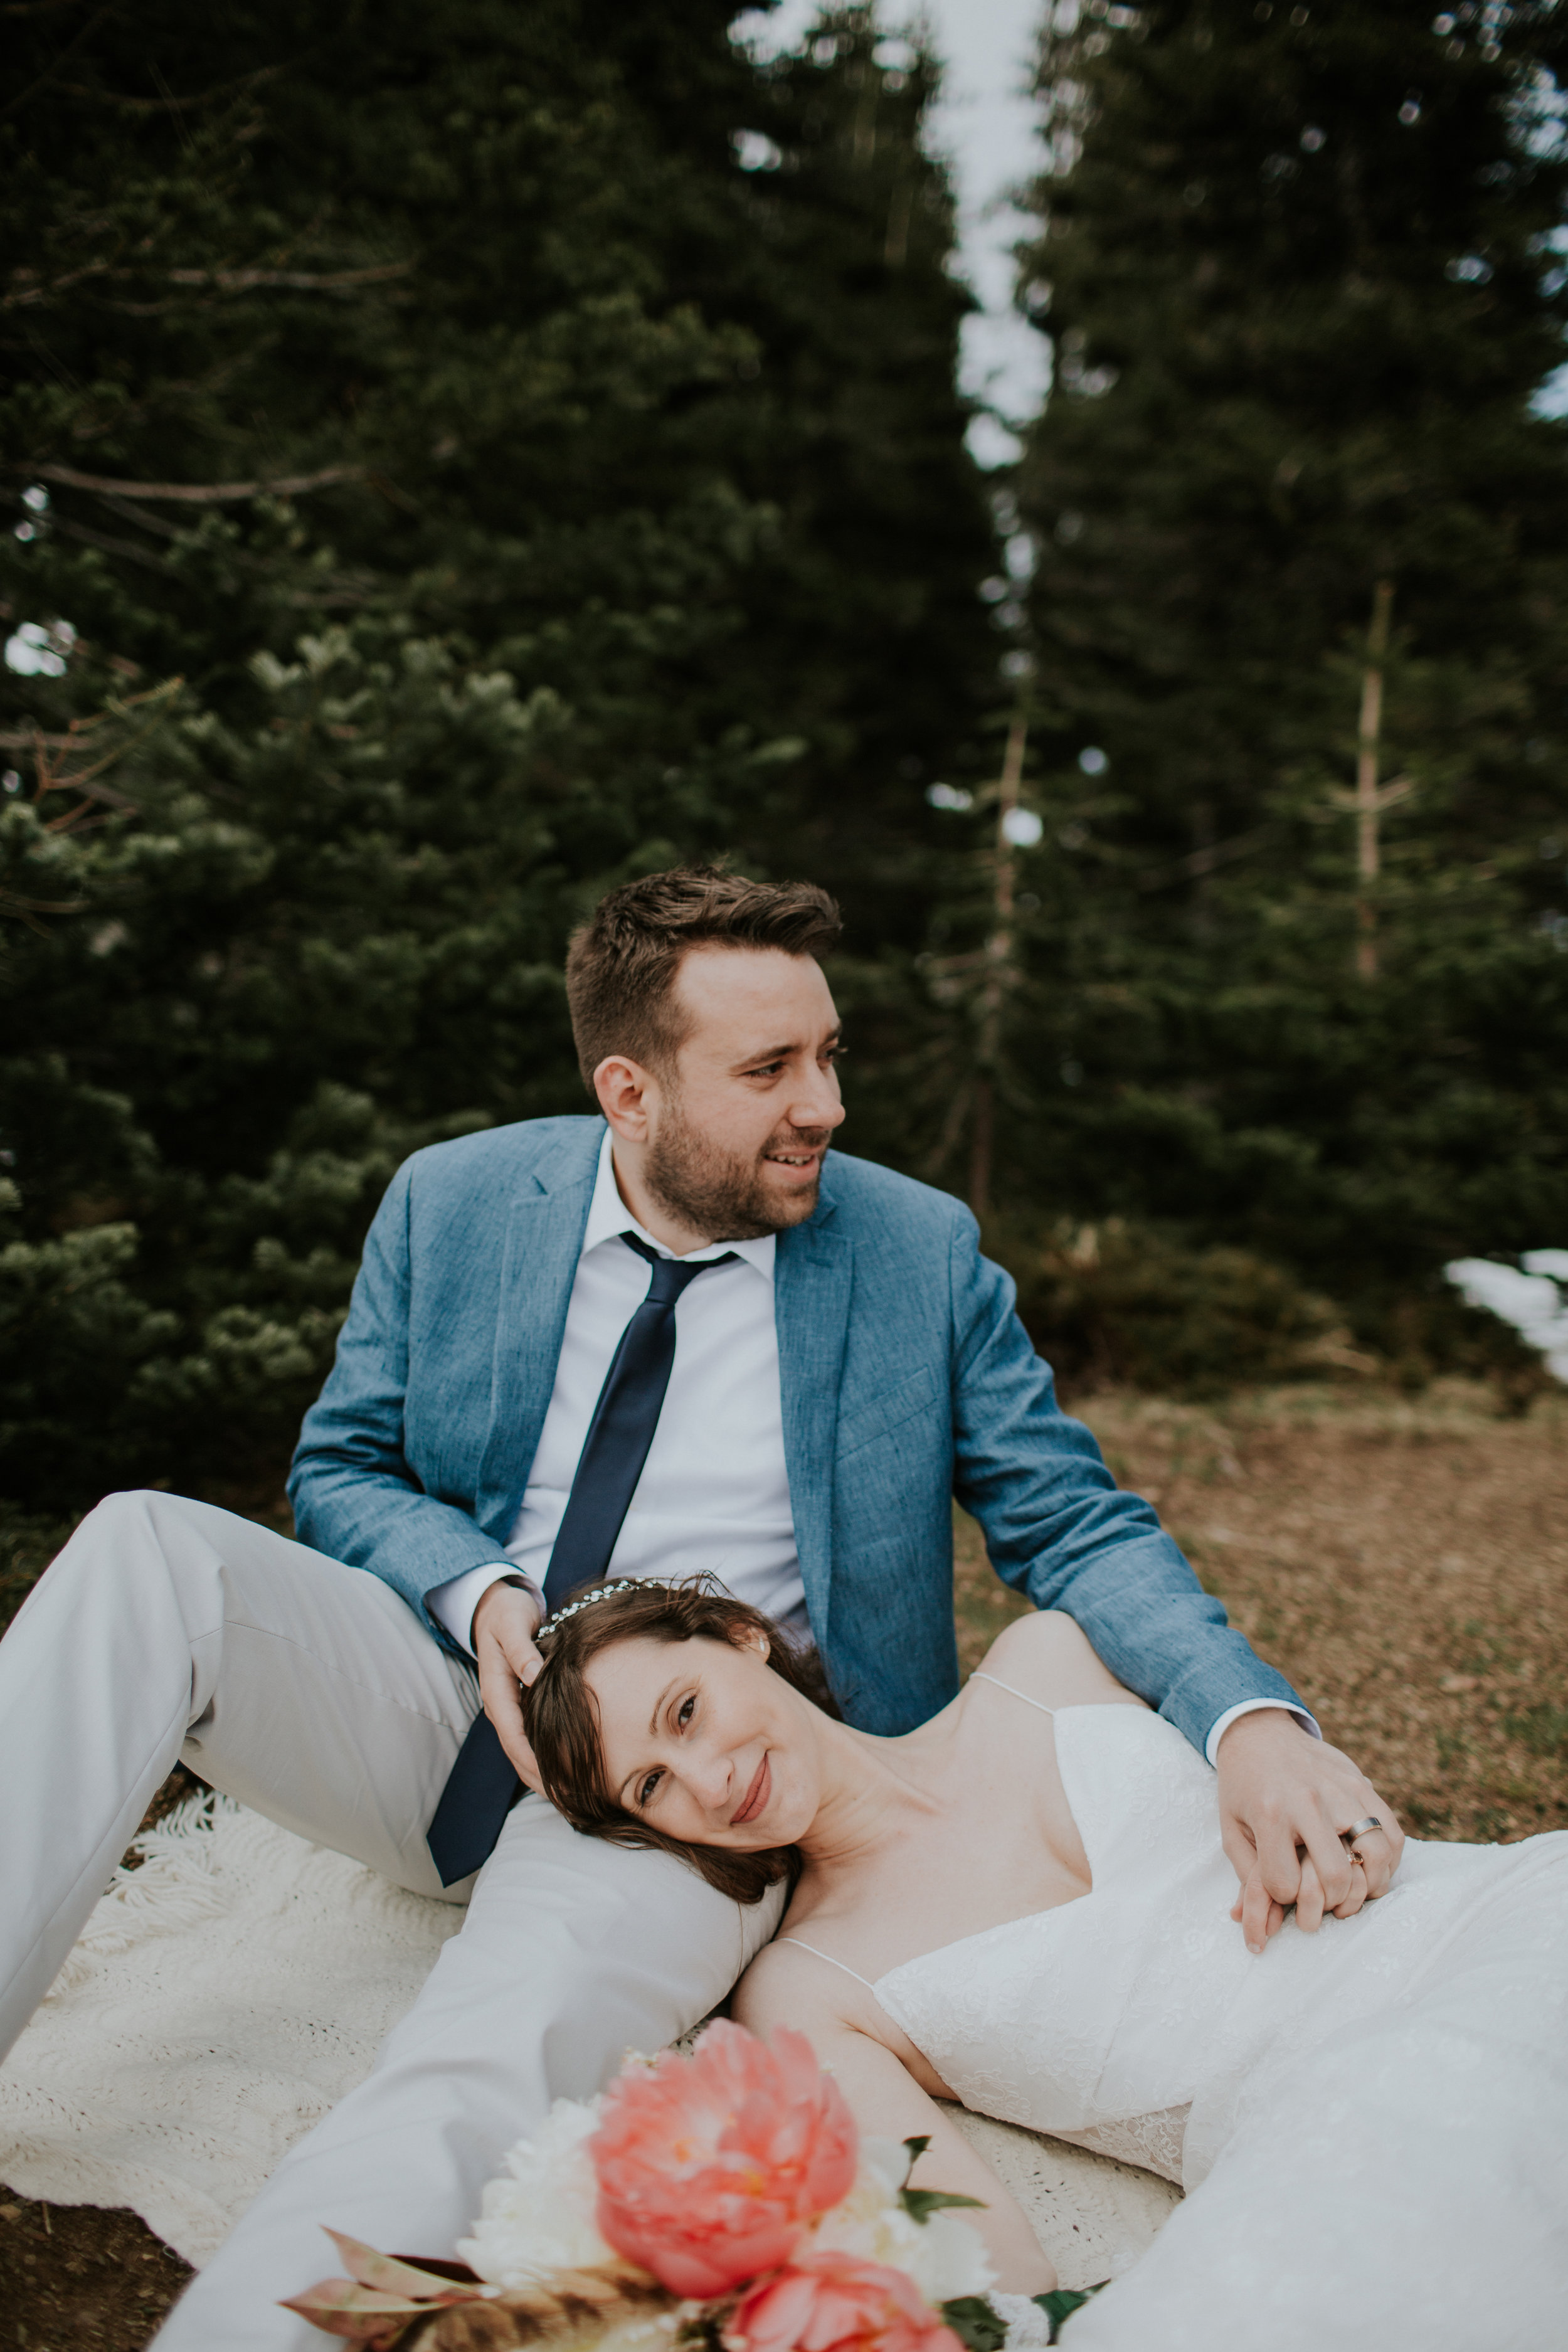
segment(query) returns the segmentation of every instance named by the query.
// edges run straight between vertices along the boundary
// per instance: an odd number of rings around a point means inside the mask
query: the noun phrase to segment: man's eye
[[[782,1062],[776,1062],[756,1067],[749,1074],[763,1077],[772,1077],[777,1076],[784,1066]]]
[[[637,1801],[639,1808],[646,1808],[650,1801],[663,1776],[661,1771],[656,1769],[647,1775],[638,1789]]]

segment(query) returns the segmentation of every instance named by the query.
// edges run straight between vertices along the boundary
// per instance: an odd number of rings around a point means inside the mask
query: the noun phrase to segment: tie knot
[[[720,1257],[691,1263],[664,1257],[636,1234],[626,1231],[619,1236],[631,1249],[648,1261],[652,1272],[645,1303],[662,1307],[676,1303],[691,1282],[712,1266],[733,1261],[736,1254],[731,1250]]]

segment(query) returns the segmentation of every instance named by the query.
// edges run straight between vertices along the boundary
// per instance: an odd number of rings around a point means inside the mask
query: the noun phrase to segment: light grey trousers
[[[478,1703],[474,1680],[384,1582],[216,1507],[156,1492],[111,1496],[89,1516],[29,1597],[0,1650],[0,2053],[14,2041],[56,1974],[158,1789],[177,1759],[247,1806],[425,1895],[441,1895],[424,1832]],[[468,1909],[413,2009],[388,2038],[368,2079],[296,2147],[164,2325],[159,2352],[307,2352],[326,2339],[276,2305],[332,2267],[324,2222],[392,2251],[446,2253],[476,2214],[482,2184],[554,2098],[591,2096],[631,2049],[660,2048],[714,2007],[777,1924],[783,1890],[750,1910],[722,1897],[670,1856],[627,1852],[577,1834],[541,1799],[515,1806],[494,1854],[478,1876],[447,1892]]]

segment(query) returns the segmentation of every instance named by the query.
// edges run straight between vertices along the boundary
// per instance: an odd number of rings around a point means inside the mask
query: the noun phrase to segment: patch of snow
[[[1568,1249],[1544,1249],[1523,1253],[1520,1269],[1491,1260],[1469,1258],[1451,1262],[1445,1267],[1446,1277],[1458,1288],[1468,1305],[1493,1312],[1518,1330],[1527,1344],[1540,1350],[1555,1378],[1568,1383],[1568,1307],[1559,1285],[1568,1286]]]

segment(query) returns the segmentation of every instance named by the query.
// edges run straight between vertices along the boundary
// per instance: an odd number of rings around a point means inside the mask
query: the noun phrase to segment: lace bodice
[[[1181,2180],[1183,2133],[1203,2050],[1226,2009],[1248,1955],[1226,1915],[1235,1884],[1220,1846],[1213,1773],[1173,1727],[1142,1709],[1115,1705],[1058,1710],[1055,1722],[1058,1767],[1091,1870],[1091,1892],[1076,1901],[970,1937],[888,1971],[873,1988],[879,2001],[968,2107],[1121,2158]]]

